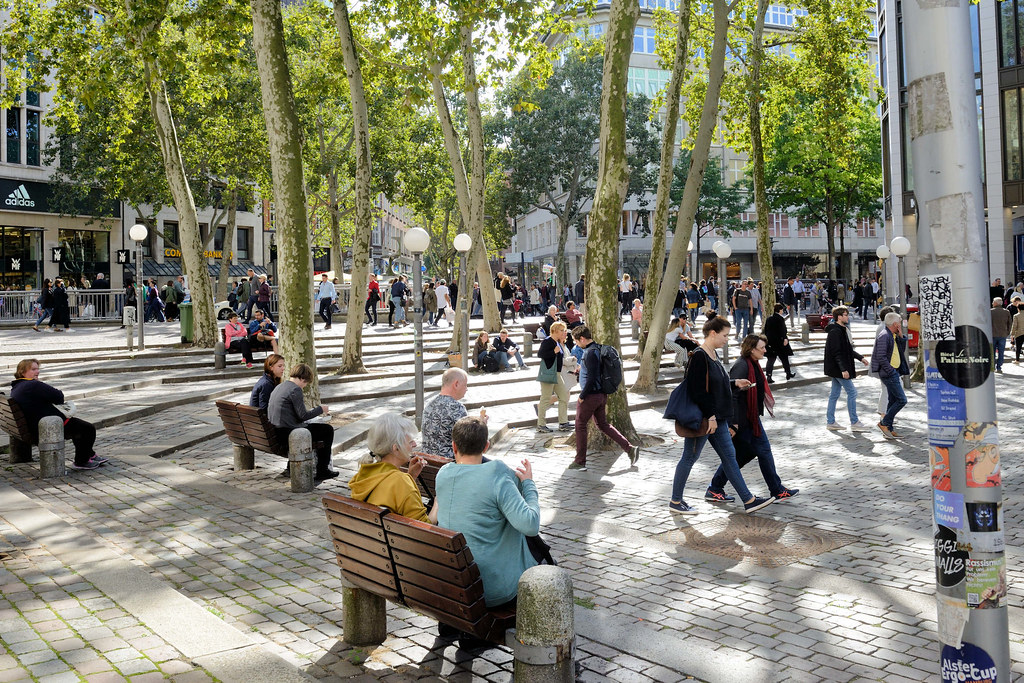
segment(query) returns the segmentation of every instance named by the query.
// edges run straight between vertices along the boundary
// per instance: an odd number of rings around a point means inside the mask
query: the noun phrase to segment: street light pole
[[[876,248],[876,254],[881,266],[877,269],[883,281],[879,283],[879,293],[882,295],[883,303],[886,303],[886,293],[885,289],[888,285],[889,278],[885,277],[885,263],[890,255],[890,250],[888,246],[883,243]],[[874,307],[877,320],[878,307],[877,301]]]
[[[927,444],[932,460],[933,521],[940,679],[1006,681],[1012,679],[1006,591],[1007,575],[996,402],[990,305],[987,237],[971,28],[968,0],[942,2],[906,2],[902,4],[909,121],[904,134],[911,140],[917,221],[917,252],[922,273],[918,286],[922,314],[921,347],[924,354],[928,421]]]
[[[463,371],[468,371],[469,338],[468,339],[469,314],[468,305],[471,295],[468,289],[468,257],[472,244],[472,239],[467,233],[460,233],[454,238],[453,246],[461,255],[460,278],[461,310],[462,331],[461,340],[461,367]]]
[[[423,334],[422,323],[423,301],[421,255],[429,247],[430,237],[428,233],[421,228],[416,227],[408,230],[405,235],[403,242],[406,249],[413,254],[414,322],[414,333],[415,423],[418,429],[422,426],[422,415],[424,407],[423,348]]]
[[[712,247],[718,258],[719,288],[719,314],[727,319],[727,305],[723,302],[727,301],[726,275],[725,270],[726,266],[725,261],[731,254],[732,248],[726,242],[719,240],[714,243]],[[723,349],[723,362],[727,364],[729,360],[728,343],[728,337],[727,342]]]
[[[145,304],[145,289],[143,283],[143,266],[144,266],[142,245],[148,234],[148,229],[143,224],[134,224],[129,231],[129,236],[136,244],[137,249],[136,254],[136,283],[139,290],[139,296],[137,296],[137,308],[136,315],[139,328],[139,351],[145,351],[144,332]]]
[[[898,263],[897,274],[897,299],[900,310],[902,335],[906,338],[908,331],[908,319],[906,289],[905,256],[910,252],[911,246],[910,242],[906,237],[897,236],[890,243],[890,252],[897,257]],[[910,374],[902,376],[903,387],[910,388]]]

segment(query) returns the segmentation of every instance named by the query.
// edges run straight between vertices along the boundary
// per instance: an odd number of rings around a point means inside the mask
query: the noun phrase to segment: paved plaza
[[[38,463],[11,465],[0,455],[0,682],[215,681],[510,681],[513,654],[503,647],[472,654],[437,638],[434,620],[389,603],[387,640],[377,648],[355,648],[342,643],[341,581],[319,499],[326,490],[346,494],[370,423],[385,411],[413,412],[412,331],[378,329],[365,333],[367,376],[337,376],[344,325],[317,336],[322,396],[345,423],[337,428],[334,464],[343,474],[307,494],[290,493],[279,457],[257,452],[255,471],[233,472],[232,451],[212,402],[219,398],[244,401],[260,372],[231,361],[226,371],[213,370],[213,351],[178,348],[176,324],[147,326],[147,351],[128,354],[122,329],[79,327],[66,336],[0,328],[0,371],[10,380],[18,359],[31,356],[42,361],[42,377],[76,402],[79,415],[100,427],[97,450],[111,461],[96,471],[70,471],[64,479],[38,479]],[[621,453],[591,453],[586,472],[566,471],[573,453],[561,440],[534,432],[537,359],[528,357],[529,371],[472,376],[465,402],[471,413],[486,405],[494,444],[488,454],[511,463],[530,457],[541,500],[543,533],[574,582],[578,655],[584,681],[865,681],[914,682],[938,680],[930,490],[923,387],[915,384],[896,423],[905,438],[886,442],[880,433],[824,430],[828,385],[820,374],[823,333],[803,344],[795,333],[797,380],[775,383],[775,418],[765,420],[780,475],[800,495],[747,516],[740,506],[705,503],[702,495],[719,460],[708,447],[694,468],[685,496],[700,514],[679,518],[667,510],[671,479],[683,445],[658,409],[665,396],[630,396],[635,424],[647,443],[636,468]],[[1024,435],[1024,368],[1009,363],[996,379],[1003,458],[1010,624],[1014,680],[1024,680],[1020,497],[1024,489],[1012,472]],[[427,401],[437,393],[448,334],[431,330],[425,341]],[[858,377],[862,420],[874,425],[879,381]],[[854,335],[861,353],[868,353],[875,325],[854,321]],[[754,494],[768,493],[754,463],[743,470]],[[666,359],[661,385],[667,393],[682,376]],[[636,348],[623,325],[624,358]],[[626,362],[627,382],[635,377],[636,363]],[[836,417],[848,424],[842,399]]]

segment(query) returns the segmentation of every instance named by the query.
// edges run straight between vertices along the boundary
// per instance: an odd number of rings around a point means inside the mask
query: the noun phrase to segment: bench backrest
[[[282,443],[277,437],[276,428],[270,423],[265,414],[255,407],[239,404],[235,404],[247,441],[252,448],[262,451],[284,456],[288,455],[288,443]]]
[[[225,428],[226,435],[231,443],[241,446],[250,447],[242,422],[237,410],[238,404],[233,402],[222,400],[217,400],[216,405],[219,415]]]
[[[397,515],[384,509],[329,492],[323,500],[338,560],[345,578],[359,587],[405,605],[476,636],[494,642],[504,642],[504,631],[514,626],[515,610],[493,611],[486,607],[479,571],[461,533]],[[389,570],[395,582],[390,582]]]
[[[8,396],[4,394],[0,394],[0,428],[11,436],[27,443],[32,443],[34,439],[25,416],[16,402],[10,400]]]
[[[435,495],[435,481],[437,473],[440,468],[451,461],[443,457],[431,454],[420,452],[414,452],[413,455],[424,459],[426,463],[418,478],[416,479],[416,483],[422,495],[427,498],[433,499]],[[409,467],[403,466],[401,470],[407,472]]]

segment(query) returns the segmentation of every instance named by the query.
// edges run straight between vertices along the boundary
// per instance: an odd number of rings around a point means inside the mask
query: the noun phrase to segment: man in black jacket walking
[[[855,359],[868,366],[868,361],[853,348],[848,328],[849,322],[849,309],[843,306],[838,306],[831,311],[835,321],[826,328],[827,335],[824,353],[824,374],[832,378],[832,385],[826,413],[827,422],[826,429],[837,432],[843,428],[835,422],[835,409],[841,390],[845,390],[847,397],[847,407],[852,431],[868,431],[869,427],[858,420],[856,409],[857,391],[852,379],[856,376]]]
[[[575,284],[574,288],[575,302],[579,309],[581,315],[586,319],[585,298],[585,275],[581,274],[578,281]]]

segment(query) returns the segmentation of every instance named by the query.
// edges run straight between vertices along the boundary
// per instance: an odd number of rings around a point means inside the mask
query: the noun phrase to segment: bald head
[[[442,376],[441,394],[460,399],[464,396],[468,383],[468,375],[461,368],[453,367],[445,371]]]

